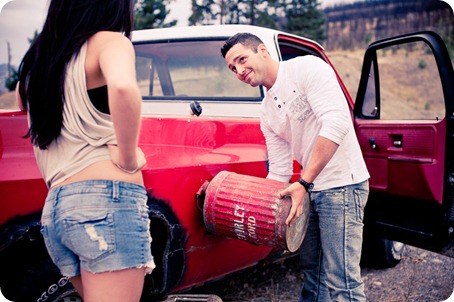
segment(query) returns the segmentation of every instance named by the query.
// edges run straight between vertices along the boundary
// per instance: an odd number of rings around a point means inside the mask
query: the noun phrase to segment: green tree
[[[265,15],[265,12],[267,0],[192,0],[192,14],[189,20],[189,25],[204,25],[217,23],[220,24],[249,24],[256,25],[269,24],[270,22],[274,24],[273,18]]]
[[[258,11],[258,15],[256,19],[255,20],[255,25],[268,28],[277,29],[277,23],[276,25],[277,16],[274,14],[270,14],[266,11]]]
[[[220,24],[235,23],[239,23],[239,13],[238,4],[242,0],[234,0],[230,1],[226,0],[192,0],[192,14],[189,19],[189,25],[208,25],[216,23]],[[233,23],[232,20],[238,21]]]
[[[16,88],[17,82],[18,84],[19,76],[18,72],[15,68],[11,68],[11,74],[5,81],[5,87],[10,91],[14,91]]]
[[[279,29],[311,38],[318,41],[326,40],[325,19],[322,12],[318,8],[319,5],[318,0],[214,0],[192,0],[192,14],[189,20],[189,25],[203,25],[216,23],[221,24],[248,24],[271,28]]]
[[[255,22],[255,25],[270,28],[276,29],[280,29],[278,24],[281,23],[284,18],[281,17],[285,9],[286,3],[282,0],[269,0],[261,2],[265,5],[260,6],[261,9],[257,10],[258,15]]]
[[[244,1],[240,0],[236,0],[232,1],[228,1],[227,7],[222,11],[225,15],[225,20],[222,24],[241,24],[241,19],[243,15],[243,9],[242,5]]]
[[[30,44],[30,45],[35,41],[39,34],[40,33],[36,30],[35,29],[33,36],[33,37],[27,39]]]
[[[216,13],[214,13],[215,9],[218,5],[214,0],[201,0],[203,1],[192,0],[192,13],[188,20],[190,25],[207,25],[211,24],[212,20],[216,18]],[[222,3],[219,4],[222,13]]]
[[[287,21],[283,28],[286,31],[318,41],[323,41],[327,38],[326,30],[324,26],[325,22],[325,18],[322,12],[318,8],[319,5],[318,0],[292,0],[285,9],[286,17]]]
[[[165,7],[175,0],[139,0],[136,4],[135,10],[134,23],[134,30],[168,27],[176,26],[177,20],[173,20],[169,22],[165,23],[165,20],[170,11]]]
[[[243,7],[244,5],[243,15],[245,23],[253,25],[259,25],[267,27],[271,24],[274,24],[274,18],[268,15],[267,8],[266,8],[269,1],[267,0],[247,0],[242,2]]]
[[[10,91],[16,90],[16,86],[19,80],[19,74],[17,69],[11,66],[11,62],[10,64],[11,59],[9,42],[7,42],[8,46],[8,76],[5,80],[5,88],[6,88]],[[30,44],[32,44],[38,36],[38,32],[39,31],[35,30],[33,37],[27,39]]]

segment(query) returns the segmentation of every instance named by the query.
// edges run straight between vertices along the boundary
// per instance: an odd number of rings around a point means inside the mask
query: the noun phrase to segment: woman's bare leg
[[[77,291],[79,295],[83,298],[83,289],[82,280],[80,275],[70,278],[70,281],[74,287]]]
[[[85,302],[135,302],[139,301],[143,290],[145,272],[145,268],[132,268],[123,270],[110,272],[98,273],[95,274],[82,270],[81,271],[84,299]]]

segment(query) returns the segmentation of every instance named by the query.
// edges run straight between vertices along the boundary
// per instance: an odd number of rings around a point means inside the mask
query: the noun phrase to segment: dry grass
[[[432,119],[445,116],[445,108],[442,90],[436,64],[432,54],[421,47],[411,51],[402,48],[378,53],[379,70],[381,101],[381,118],[386,119]],[[364,55],[364,51],[335,51],[327,52],[327,54],[348,90],[355,101],[358,88],[363,60]]]
[[[364,51],[357,50],[355,51],[326,51],[327,55],[333,65],[341,78],[353,100],[355,100],[360,78],[363,59]]]
[[[18,109],[18,108],[15,97],[15,92],[9,92],[1,95],[0,96],[0,109]]]

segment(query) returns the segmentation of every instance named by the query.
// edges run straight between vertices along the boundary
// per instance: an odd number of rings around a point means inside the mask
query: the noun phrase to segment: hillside
[[[364,50],[347,51],[343,50],[338,50],[336,51],[327,51],[326,53],[331,62],[334,66],[336,70],[341,78],[353,100],[355,100],[360,78],[363,58],[364,54]]]
[[[364,48],[370,43],[377,40],[389,37],[417,31],[430,30],[437,32],[451,48],[454,46],[454,17],[452,8],[445,2],[438,0],[364,0],[346,4],[338,5],[324,9],[324,13],[326,20],[326,28],[328,39],[323,43],[327,50],[344,49],[351,49]]]
[[[444,98],[438,75],[437,65],[432,54],[422,47],[412,50],[403,48],[391,50],[388,52],[380,52],[377,54],[380,71],[380,86],[381,118],[386,119],[438,119],[445,116],[445,107]],[[352,97],[355,101],[361,74],[362,63],[364,51],[355,50],[357,51],[328,51],[327,54]]]
[[[3,109],[16,109],[18,108],[15,97],[15,92],[5,92],[7,93],[0,94],[0,110]]]

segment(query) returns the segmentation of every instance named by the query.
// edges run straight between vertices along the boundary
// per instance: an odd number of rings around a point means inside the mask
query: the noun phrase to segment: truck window
[[[377,76],[373,74],[373,68],[370,69],[369,79],[366,90],[363,108],[364,117],[379,118],[383,120],[437,120],[442,119],[445,115],[445,105],[441,82],[436,63],[430,47],[424,41],[420,41],[400,45],[396,45],[377,51],[377,61],[378,65],[379,81],[375,81]],[[379,85],[380,96],[375,96],[375,85]]]
[[[160,43],[135,44],[136,58],[137,79],[144,100],[149,99],[169,100],[176,99],[200,99],[223,100],[230,98],[247,98],[259,102],[261,98],[261,92],[259,87],[251,87],[240,82],[228,68],[220,52],[223,41],[215,41],[211,40],[197,41],[164,41]]]
[[[306,41],[301,40],[294,37],[283,35],[278,35],[278,42],[279,50],[282,61],[285,61],[299,56],[312,55],[323,58],[320,53],[312,46]]]

